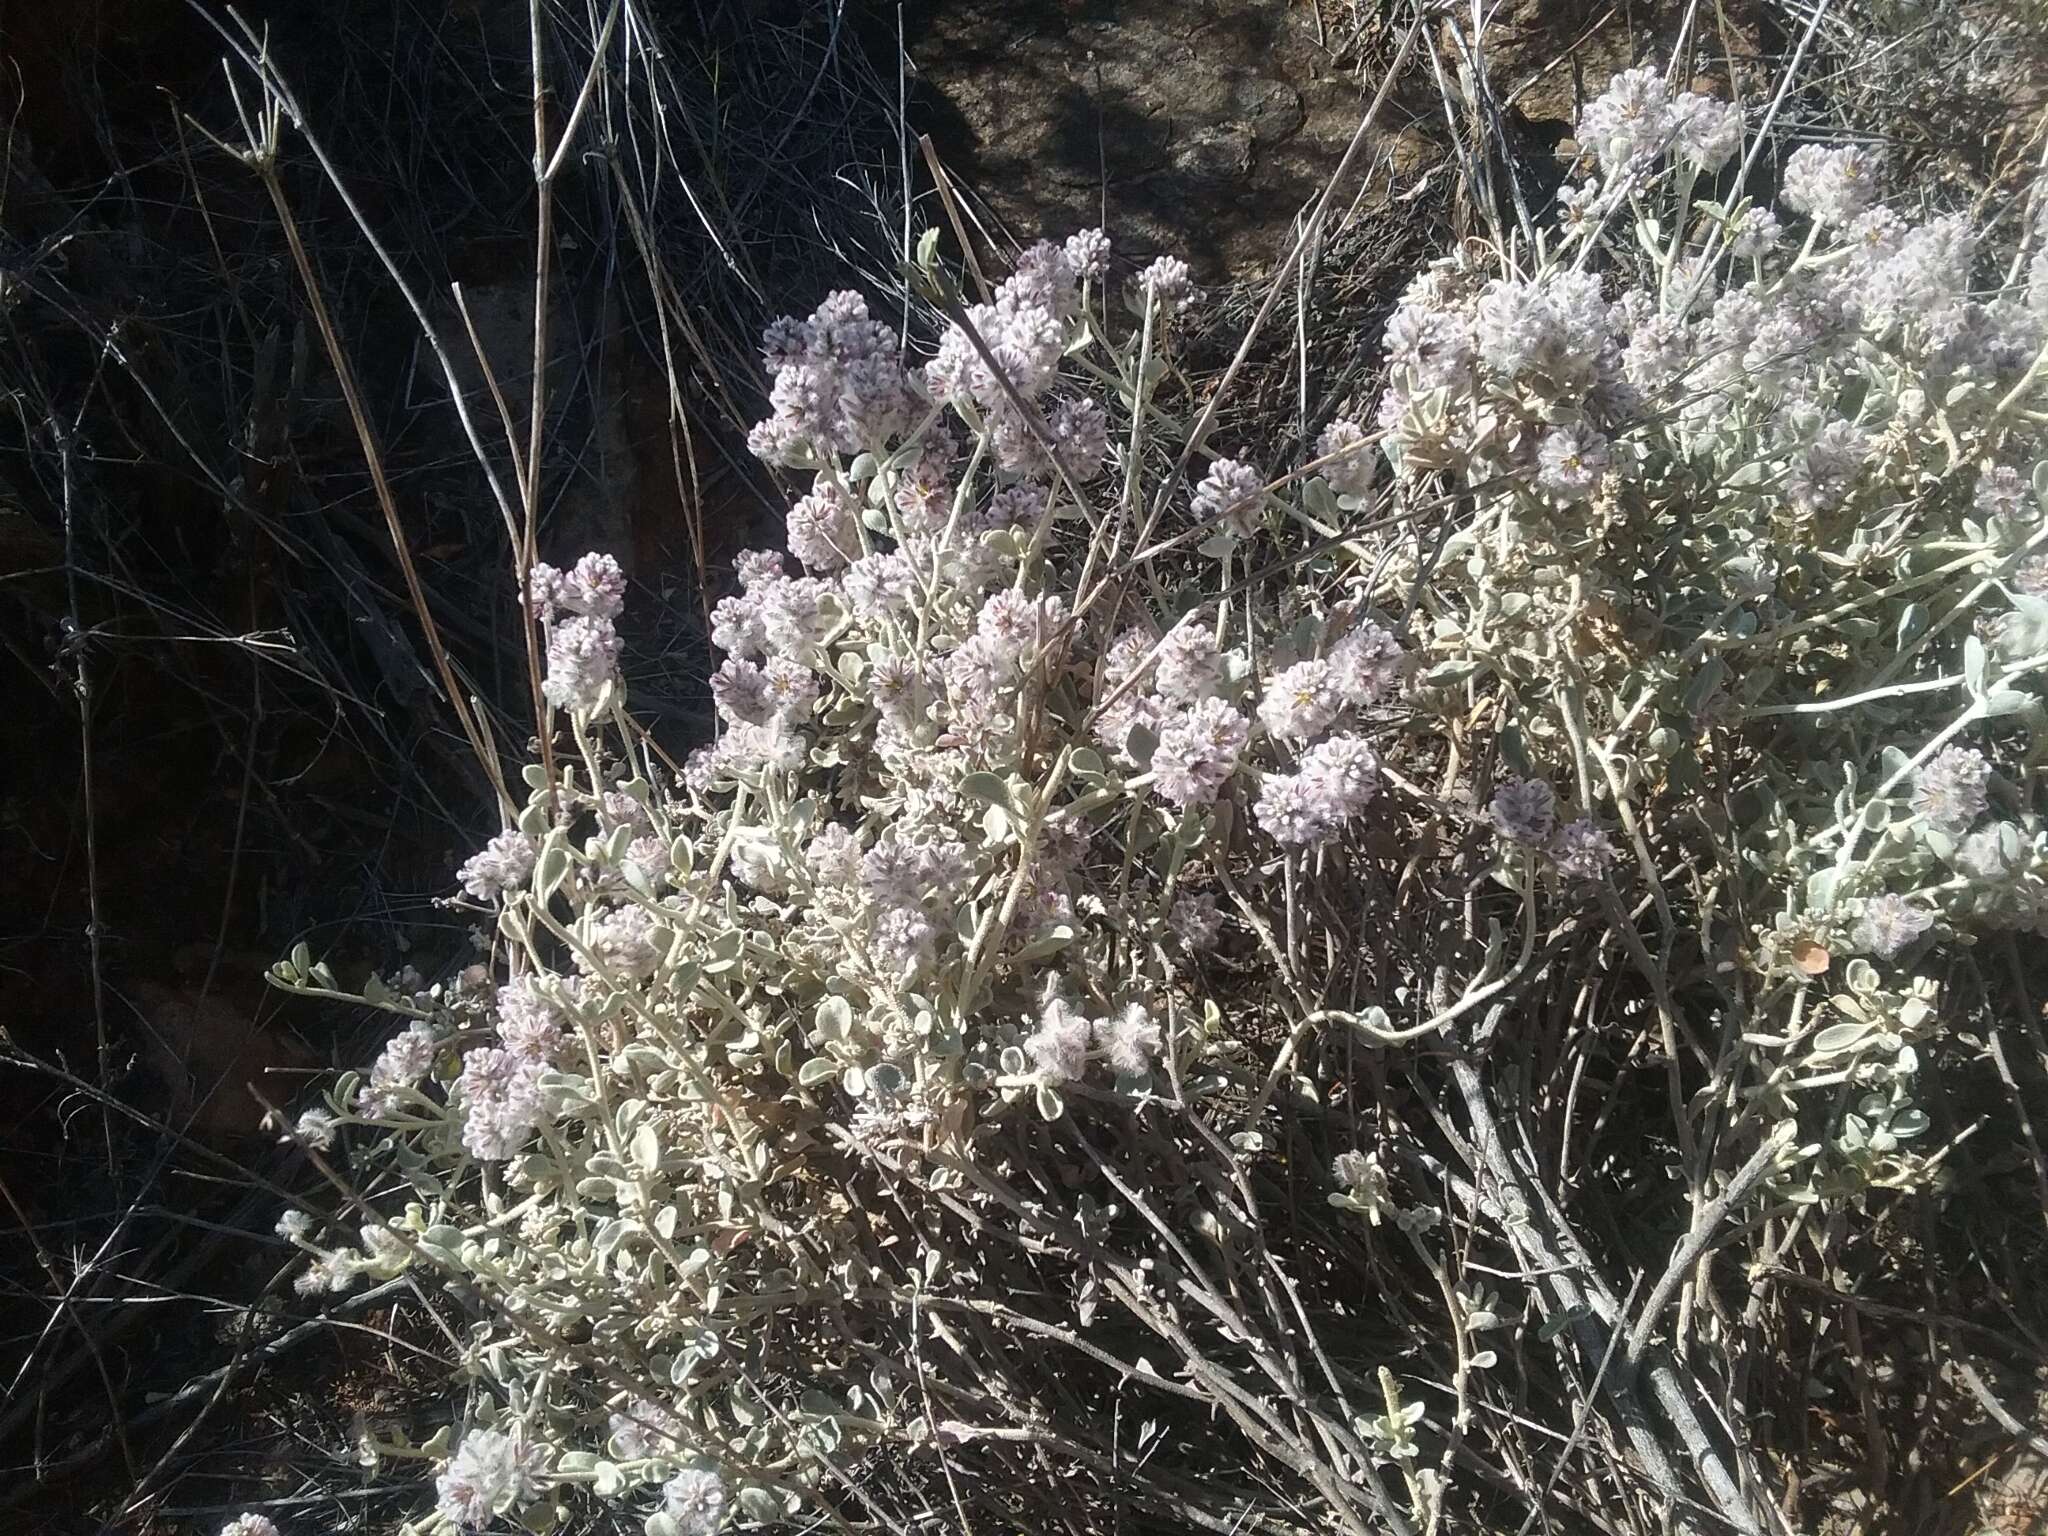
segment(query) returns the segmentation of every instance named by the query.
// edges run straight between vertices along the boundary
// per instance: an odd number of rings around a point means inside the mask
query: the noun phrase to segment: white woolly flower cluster
[[[527,804],[460,871],[465,894],[490,908],[492,963],[481,982],[444,997],[374,999],[405,1018],[363,1077],[346,1080],[302,1125],[325,1144],[362,1125],[392,1137],[418,1200],[398,1222],[338,1251],[319,1247],[310,1217],[288,1226],[321,1291],[420,1261],[453,1272],[503,1310],[487,1359],[513,1392],[522,1429],[482,1423],[462,1433],[438,1483],[440,1518],[461,1530],[520,1513],[553,1477],[652,1508],[649,1531],[708,1536],[734,1513],[788,1514],[825,1483],[821,1438],[923,1437],[854,1356],[826,1347],[797,1419],[758,1414],[739,1443],[718,1427],[740,1405],[721,1361],[745,1346],[734,1306],[788,1284],[826,1294],[845,1257],[839,1194],[914,1165],[943,1189],[947,1166],[1071,1117],[1162,1113],[1178,1093],[1224,1094],[1190,1011],[1200,970],[1234,931],[1216,894],[1232,844],[1339,852],[1381,787],[1377,746],[1406,677],[1406,650],[1355,589],[1314,607],[1169,606],[1097,560],[1094,529],[1108,518],[1130,531],[1144,508],[1101,480],[1122,399],[1101,374],[1136,380],[1143,346],[1170,347],[1191,292],[1184,266],[1162,259],[1128,290],[1136,334],[1110,346],[1108,240],[1090,232],[1028,249],[988,304],[967,308],[920,368],[849,293],[767,333],[774,415],[754,432],[756,451],[803,474],[782,550],[743,553],[711,618],[717,734],[671,770],[625,722],[616,633],[626,583],[605,556],[533,570],[528,599],[547,632],[556,776],[530,765]],[[639,1389],[594,1400],[587,1380],[533,1377],[525,1318],[567,1319]],[[1260,470],[1218,459],[1194,491],[1195,511],[1242,543],[1269,537]],[[1319,499],[1370,493],[1376,445],[1354,421],[1324,431]],[[1270,811],[1284,784],[1298,786],[1300,826]],[[856,1161],[827,1175],[835,1145]]]
[[[773,377],[770,392],[771,415],[754,428],[748,443],[757,455],[773,463],[800,467],[841,454],[880,448],[912,426],[918,405],[901,360],[900,340],[892,328],[871,318],[865,299],[855,291],[831,293],[806,320],[785,319],[769,329],[763,340],[762,356]]]
[[[1773,764],[1793,720],[1802,757],[1835,766],[1818,780],[1773,765],[1773,790],[1720,833],[1760,885],[1748,899],[1777,917],[1750,941],[1765,973],[1810,975],[1839,955],[1902,966],[1947,926],[2048,927],[2039,819],[2027,791],[1993,824],[1993,736],[2037,706],[2034,678],[2048,653],[2039,475],[2048,280],[2008,288],[1965,215],[1906,217],[1884,205],[1881,158],[1861,144],[1803,145],[1784,157],[1777,204],[1715,199],[1714,179],[1742,145],[1739,112],[1670,87],[1650,68],[1620,74],[1582,115],[1577,141],[1601,175],[1562,194],[1559,224],[1511,271],[1461,256],[1416,278],[1385,329],[1388,384],[1377,417],[1400,491],[1413,500],[1449,493],[1470,507],[1420,581],[1413,630],[1426,639],[1415,703],[1449,730],[1487,698],[1504,711],[1532,775],[1502,781],[1484,813],[1514,869],[1528,850],[1584,899],[1618,868],[1610,798],[1648,859],[1643,807],[1701,784],[1734,751]],[[1816,1181],[1907,1177],[1909,1050],[1882,1084],[1890,1146],[1835,1134]],[[1295,668],[1267,718],[1277,732],[1313,733],[1333,705],[1311,671]],[[1318,824],[1297,784],[1269,789],[1271,825],[1307,841]],[[1587,804],[1564,823],[1550,785],[1573,779]],[[1825,1104],[1787,1097],[1785,1113],[1826,1119]],[[1422,574],[1394,549],[1388,567]],[[1639,245],[1628,226],[1662,232]]]
[[[616,679],[621,646],[614,622],[623,609],[626,586],[623,571],[614,557],[596,552],[585,555],[566,573],[544,563],[535,563],[528,576],[527,604],[546,629],[546,670],[542,685],[546,700],[560,708],[588,714],[601,706],[607,686]]]
[[[1081,302],[1081,277],[1107,267],[1108,239],[1098,230],[1073,237],[1064,246],[1042,241],[1020,254],[1014,274],[999,285],[990,303],[969,307],[964,324],[953,324],[941,339],[937,356],[925,367],[924,377],[934,401],[967,400],[984,413],[992,428],[990,440],[1001,469],[1022,475],[1060,474],[1085,482],[1100,474],[1108,449],[1107,412],[1088,394],[1055,394],[1059,366]]]
[[[1692,169],[1709,173],[1719,170],[1741,146],[1742,113],[1732,105],[1694,92],[1673,93],[1658,70],[1642,66],[1616,75],[1602,93],[1585,107],[1577,126],[1577,142],[1611,175],[1640,170],[1663,154]]]
[[[462,881],[488,911],[486,983],[426,1001],[365,997],[406,1021],[367,1074],[330,1094],[318,1135],[379,1134],[409,1204],[337,1258],[291,1222],[319,1283],[402,1260],[447,1274],[476,1305],[468,1362],[520,1426],[468,1425],[442,1477],[440,1519],[469,1528],[548,1495],[623,1505],[656,1536],[839,1517],[846,1464],[870,1456],[1007,1486],[1023,1475],[1007,1414],[1071,1367],[1106,1401],[1157,1382],[1200,1401],[1171,1477],[1119,1461],[1117,1499],[1182,1524],[1195,1466],[1242,1405],[1206,1395],[1214,1357],[1286,1358],[1299,1317],[1272,1322],[1259,1202],[1357,1133],[1358,1059],[1417,1040],[1474,1042],[1566,977],[1601,976],[1618,1039],[1654,1013],[1676,1087],[1703,1092],[1697,1007],[1725,1010],[1743,1095],[1706,1094],[1736,1155],[1797,1129],[1774,1189],[1818,1201],[1923,1176],[1912,1082],[1939,1043],[1940,987],[1913,967],[1956,934],[2048,927],[2048,845],[2028,745],[2048,650],[2040,458],[2042,300],[2000,288],[1967,223],[1885,215],[1866,164],[1808,159],[1776,211],[1708,200],[1742,137],[1739,115],[1633,71],[1589,109],[1580,141],[1602,174],[1572,227],[1488,258],[1471,249],[1417,277],[1387,325],[1378,415],[1339,415],[1293,458],[1192,460],[1173,353],[1195,301],[1186,266],[1166,257],[1118,285],[1099,233],[1031,247],[985,305],[964,306],[917,356],[846,293],[765,338],[775,406],[755,449],[794,471],[786,550],[743,553],[710,620],[716,736],[685,753],[631,725],[616,656],[617,581],[599,561],[533,585],[549,638],[549,756]],[[1341,1163],[1343,1206],[1426,1242],[1435,1208],[1392,1204],[1395,1170],[1362,1153]],[[1384,1510],[1342,1476],[1316,1488],[1320,1524],[1394,1529]],[[1064,1477],[1102,1459],[1031,1422],[1031,1450]],[[296,954],[277,976],[331,994],[333,977]]]
[[[501,1514],[512,1512],[537,1497],[548,1458],[544,1447],[530,1442],[520,1428],[505,1432],[484,1428],[471,1429],[464,1435],[436,1481],[438,1512],[459,1531],[481,1530]]]

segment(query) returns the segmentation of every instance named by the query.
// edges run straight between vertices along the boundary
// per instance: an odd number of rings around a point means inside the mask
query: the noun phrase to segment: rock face
[[[1285,252],[1294,214],[1323,187],[1358,125],[1364,107],[1358,84],[1318,43],[1311,10],[1277,0],[1029,0],[990,7],[926,0],[905,8],[906,49],[918,72],[923,107],[939,148],[1019,240],[1105,223],[1124,251],[1182,254],[1205,282],[1253,273]]]

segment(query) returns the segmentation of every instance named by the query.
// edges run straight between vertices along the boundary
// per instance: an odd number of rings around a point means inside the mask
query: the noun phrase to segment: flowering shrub
[[[1696,1207],[1836,1201],[1934,1174],[1916,1082],[1944,1029],[1930,951],[2041,924],[2048,866],[2030,764],[2048,636],[2038,403],[2048,266],[1999,288],[1965,220],[1891,213],[1870,154],[1806,146],[1787,159],[1778,209],[1709,195],[1745,140],[1742,114],[1635,70],[1589,107],[1579,133],[1595,174],[1561,196],[1557,229],[1426,271],[1389,322],[1377,428],[1339,416],[1291,472],[1255,452],[1197,457],[1177,417],[1176,320],[1195,299],[1185,266],[1166,257],[1120,284],[1099,231],[1029,249],[986,304],[959,307],[923,365],[849,292],[764,338],[772,410],[752,446],[811,482],[788,512],[788,551],[745,554],[712,620],[719,733],[676,770],[630,716],[616,629],[626,587],[605,556],[532,572],[554,762],[460,875],[489,958],[445,986],[363,995],[405,1025],[299,1125],[316,1148],[348,1135],[397,1198],[355,1200],[348,1228],[287,1215],[311,1291],[430,1266],[473,1302],[469,1404],[450,1438],[371,1441],[371,1454],[440,1458],[432,1531],[542,1522],[587,1495],[675,1536],[814,1514],[896,1522],[908,1506],[1019,1521],[1059,1501],[1213,1528],[1433,1528],[1495,1353],[1477,1335],[1548,1312],[1599,1362],[1620,1307],[1583,1269],[1579,1239],[1524,1212],[1476,1059],[1578,936],[1635,978],[1662,1044]],[[1417,1398],[1358,1331],[1359,1255],[1395,1241],[1439,1282],[1429,1355],[1398,1367],[1453,1387]],[[1452,1051],[1471,1167],[1455,1175],[1358,1090],[1418,1047]],[[1756,1517],[1697,1421],[1697,1392],[1646,1354],[1655,1307],[1630,1343],[1710,1502],[1744,1530]],[[1506,1302],[1453,1269],[1447,1200],[1549,1279]],[[1629,1432],[1653,1483],[1681,1487],[1663,1450]],[[278,980],[332,992],[333,977],[301,953]]]
[[[1483,696],[1506,728],[1502,746],[1531,778],[1501,788],[1492,812],[1505,837],[1534,846],[1550,834],[1549,786],[1565,784],[1628,828],[1636,878],[1742,949],[1756,992],[1722,998],[1762,1057],[1744,1065],[1748,1117],[1798,1114],[1819,1155],[1780,1176],[1806,1195],[1926,1174],[1911,1145],[1928,1123],[1910,1104],[1916,1041],[1935,1013],[1931,982],[1918,982],[1912,1021],[1873,1010],[1884,971],[1904,979],[1936,942],[2040,925],[2047,889],[2031,763],[2048,638],[2032,565],[2048,538],[2042,514],[2041,356],[2048,329],[2048,257],[2034,253],[2021,285],[2000,286],[1961,215],[1909,220],[1880,202],[1881,166],[1863,147],[1800,146],[1786,159],[1779,208],[1702,195],[1741,143],[1732,108],[1670,93],[1652,70],[1620,75],[1579,123],[1594,174],[1562,192],[1560,230],[1500,269],[1452,260],[1418,278],[1387,328],[1391,380],[1379,417],[1405,495],[1456,493],[1467,510],[1428,563],[1391,564],[1414,579],[1425,668],[1413,701],[1448,730]],[[1606,835],[1575,822],[1559,869],[1607,863]],[[1672,892],[1644,835],[1655,823],[1690,847]],[[1733,792],[1712,814],[1685,817],[1658,803],[1715,784]],[[1847,993],[1817,993],[1815,978],[1855,955]],[[1750,923],[1710,922],[1732,899]]]

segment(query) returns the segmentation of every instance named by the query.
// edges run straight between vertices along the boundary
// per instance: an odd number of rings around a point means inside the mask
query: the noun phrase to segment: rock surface
[[[1019,240],[1105,223],[1125,251],[1180,253],[1206,282],[1253,273],[1285,252],[1293,216],[1323,187],[1357,128],[1365,105],[1358,81],[1319,44],[1311,11],[1276,0],[1033,0],[994,7],[927,2],[905,9],[906,43],[939,148]]]

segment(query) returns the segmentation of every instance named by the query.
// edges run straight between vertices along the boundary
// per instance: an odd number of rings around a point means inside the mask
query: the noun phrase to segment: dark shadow
[[[1101,223],[1127,256],[1178,253],[1209,283],[1259,267],[1284,250],[1292,217],[1325,185],[1357,126],[1363,100],[1354,76],[1319,46],[1307,20],[1290,17],[1284,5],[1223,0],[1130,0],[1117,4],[1048,1],[992,8],[925,0],[903,10],[904,45],[917,71],[911,119],[1017,239],[1024,241]],[[867,41],[885,59],[895,50],[895,15],[870,18]]]

